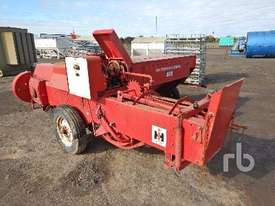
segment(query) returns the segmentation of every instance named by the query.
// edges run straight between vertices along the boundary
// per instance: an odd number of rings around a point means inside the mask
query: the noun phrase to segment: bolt
[[[198,103],[196,102],[193,103],[193,108],[196,109],[200,108],[199,107]]]

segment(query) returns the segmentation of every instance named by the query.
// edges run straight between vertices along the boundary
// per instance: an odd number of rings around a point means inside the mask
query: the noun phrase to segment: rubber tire
[[[55,136],[57,140],[62,147],[63,149],[66,153],[75,154],[79,154],[83,152],[86,148],[88,143],[88,136],[86,132],[85,125],[83,120],[80,116],[78,112],[72,107],[67,105],[63,105],[57,107],[52,110],[52,117],[54,125]],[[57,118],[61,116],[67,120],[68,124],[69,124],[73,134],[73,142],[71,146],[65,146],[61,140],[57,131],[56,122]]]
[[[179,99],[181,96],[179,91],[177,87],[173,87],[169,89],[164,89],[160,90],[160,95],[171,98],[175,99]]]
[[[181,97],[179,90],[177,87],[173,87],[169,92],[169,95],[171,98],[178,99]]]

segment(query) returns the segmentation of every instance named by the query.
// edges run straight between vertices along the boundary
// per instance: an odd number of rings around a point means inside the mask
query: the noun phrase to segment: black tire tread
[[[65,117],[66,117],[70,118],[68,120],[70,123],[71,121],[74,126],[75,131],[74,133],[77,140],[77,142],[75,146],[75,150],[74,150],[69,153],[75,154],[79,154],[83,152],[86,148],[88,141],[88,137],[86,134],[84,121],[83,120],[77,111],[72,107],[68,105],[62,105],[53,109],[53,118],[54,117],[54,113],[63,113]],[[56,137],[60,143],[60,141],[56,130]],[[55,118],[52,119],[54,119],[55,122]]]
[[[181,96],[179,89],[177,87],[173,87],[170,91],[170,96],[176,99],[179,99]]]
[[[177,99],[179,99],[181,96],[181,94],[178,88],[176,87],[172,87],[170,88],[162,89],[160,92],[160,94],[166,97]]]

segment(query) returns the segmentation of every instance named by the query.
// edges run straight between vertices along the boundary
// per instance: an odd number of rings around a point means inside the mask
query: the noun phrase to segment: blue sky
[[[89,35],[93,30],[103,28],[115,28],[117,32],[120,36],[155,35],[155,16],[158,16],[158,35],[173,34],[179,33],[183,34],[198,33],[203,33],[210,34],[213,32],[217,35],[244,35],[247,31],[260,30],[270,30],[275,29],[275,4],[274,0],[262,0],[260,1],[252,0],[175,0],[171,1],[167,0],[115,0],[36,0],[5,0],[7,1],[0,0],[0,26],[13,26],[27,28],[34,33],[39,33],[43,32],[52,33],[70,33],[75,28],[76,32],[83,35]]]

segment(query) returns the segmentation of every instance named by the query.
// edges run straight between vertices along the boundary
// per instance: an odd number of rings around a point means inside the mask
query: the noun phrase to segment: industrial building
[[[8,75],[13,75],[18,73],[24,70],[32,70],[35,62],[37,61],[35,51],[34,41],[33,34],[28,33],[27,29],[14,28],[8,27],[0,27],[0,77]]]
[[[164,47],[165,37],[136,37],[131,43],[131,55],[134,56],[149,56],[163,54],[164,52]]]
[[[68,36],[60,34],[40,34],[40,38],[35,38],[35,45],[37,52],[39,58],[55,58],[59,59],[62,57],[68,56],[68,54],[72,48],[73,44],[71,40]]]

